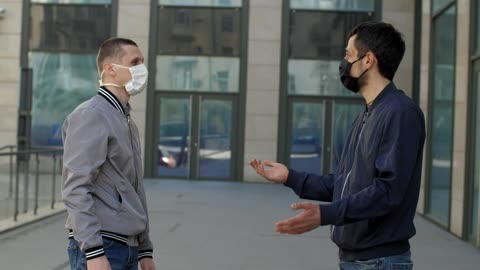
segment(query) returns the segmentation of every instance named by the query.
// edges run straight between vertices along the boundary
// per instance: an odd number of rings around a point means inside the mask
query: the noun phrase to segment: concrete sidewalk
[[[155,245],[154,255],[158,270],[270,270],[337,269],[337,247],[329,240],[329,229],[325,227],[301,236],[286,236],[276,234],[273,229],[274,223],[278,220],[295,215],[288,207],[293,202],[299,201],[291,190],[280,185],[214,182],[178,181],[167,181],[154,180],[146,182],[146,186],[151,220],[151,236]],[[56,270],[69,269],[66,253],[66,231],[62,228],[66,215],[62,214],[0,236],[0,269],[37,270]],[[470,270],[477,269],[480,264],[480,251],[421,218],[416,217],[417,235],[412,241],[412,250],[415,269],[446,269]]]

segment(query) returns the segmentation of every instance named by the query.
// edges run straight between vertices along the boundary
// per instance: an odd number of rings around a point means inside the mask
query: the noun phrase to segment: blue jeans
[[[138,248],[129,246],[112,240],[103,238],[103,245],[104,251],[109,262],[112,270],[138,270]],[[80,250],[78,242],[74,239],[70,239],[68,247],[68,253],[70,265],[71,270],[87,270],[85,253]]]
[[[399,255],[377,258],[369,260],[363,261],[340,261],[339,265],[341,270],[409,270],[413,269],[413,263],[411,260],[411,255],[410,251],[404,253]]]

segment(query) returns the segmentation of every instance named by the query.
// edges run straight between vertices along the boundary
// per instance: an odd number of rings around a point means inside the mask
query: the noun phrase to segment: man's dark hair
[[[121,59],[125,55],[125,51],[123,50],[122,46],[126,45],[130,45],[138,47],[138,45],[133,41],[129,39],[114,37],[116,38],[111,38],[103,42],[99,49],[97,57],[97,67],[99,72],[101,72],[103,68],[103,63],[106,58],[111,57],[117,59]]]
[[[398,31],[390,24],[382,22],[365,22],[356,26],[349,34],[349,38],[356,36],[356,39],[354,44],[359,53],[359,56],[363,56],[370,50],[376,57],[378,61],[378,68],[381,75],[390,80],[392,80],[404,55],[405,49],[405,43],[402,34]]]

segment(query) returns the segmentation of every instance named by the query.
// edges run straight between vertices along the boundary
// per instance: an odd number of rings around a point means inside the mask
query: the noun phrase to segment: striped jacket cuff
[[[138,260],[140,260],[146,258],[153,258],[153,250],[151,249],[147,250],[145,250],[139,251],[138,256]]]
[[[86,259],[89,260],[99,257],[104,256],[105,254],[103,247],[104,246],[98,246],[86,250],[85,253]]]

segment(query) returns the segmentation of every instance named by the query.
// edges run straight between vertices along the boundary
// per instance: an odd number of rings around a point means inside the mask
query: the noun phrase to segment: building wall
[[[251,168],[248,163],[253,158],[264,160],[275,160],[277,155],[277,137],[279,110],[280,75],[282,4],[282,0],[268,1],[250,1],[249,18],[248,53],[247,73],[246,124],[245,133],[244,166],[244,181],[263,181]]]
[[[399,67],[395,76],[394,81],[397,87],[405,91],[407,95],[412,96],[413,90],[412,85],[414,58],[414,46],[415,42],[414,35],[415,25],[414,27],[415,19],[415,0],[398,0],[396,1],[383,1],[382,8],[382,20],[393,25],[398,30],[403,33],[406,45],[406,49],[404,57]]]
[[[155,61],[155,59],[148,59],[149,45],[150,11],[150,0],[119,0],[118,21],[117,36],[131,39],[137,43],[145,59],[145,65],[148,66],[148,61]],[[138,127],[142,149],[143,154],[145,149],[146,113],[147,96],[146,91],[155,91],[155,89],[146,89],[145,91],[131,98],[130,103],[132,107],[132,118]],[[152,73],[149,73],[149,76],[156,76]]]
[[[0,147],[9,144],[16,144],[17,120],[18,104],[20,81],[20,51],[22,16],[22,1],[16,0],[0,0],[0,7],[6,9],[6,12],[0,20],[0,110],[0,141]]]
[[[428,126],[429,113],[428,110],[429,83],[430,61],[430,43],[431,13],[431,1],[423,1],[422,9],[421,28],[421,46],[420,75],[420,107],[422,108]],[[425,214],[425,197],[426,187],[425,182],[426,176],[425,169],[427,164],[426,159],[426,145],[424,148],[424,153],[422,179],[419,202],[418,204],[417,211],[420,213]]]
[[[470,31],[465,31],[465,29],[470,29],[470,0],[457,0],[457,20],[456,59],[455,90],[454,123],[454,135],[452,177],[451,207],[450,228],[451,232],[458,236],[462,236],[463,230],[464,216],[465,198],[464,194],[465,190],[465,168],[465,159],[467,131],[467,99],[469,84],[469,74],[470,58],[469,39]]]

